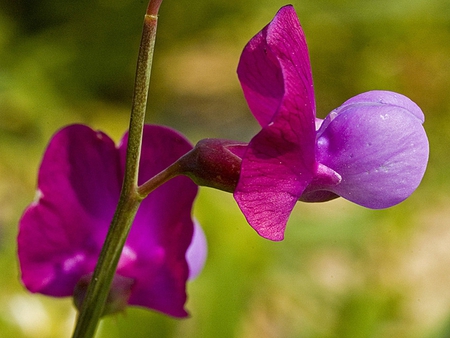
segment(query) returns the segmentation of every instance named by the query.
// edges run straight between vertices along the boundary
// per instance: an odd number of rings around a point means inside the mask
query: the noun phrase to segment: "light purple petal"
[[[251,111],[263,128],[250,142],[242,162],[240,179],[234,197],[249,223],[261,236],[273,240],[283,239],[286,222],[297,200],[313,176],[315,168],[314,148],[315,140],[315,107],[311,69],[305,38],[293,6],[284,6],[276,15],[272,22],[253,38],[244,50],[238,68],[238,75]]]
[[[186,253],[186,259],[188,263],[189,267],[189,280],[196,278],[202,270],[206,261],[207,255],[207,242],[206,237],[200,225],[197,221],[194,221],[194,231],[192,240],[188,249]]]
[[[39,171],[37,200],[27,208],[19,223],[18,252],[23,284],[31,291],[53,296],[71,296],[75,286],[81,276],[93,270],[117,202],[119,197],[121,171],[118,153],[112,140],[106,135],[82,125],[71,125],[61,130],[52,138],[43,158]]]
[[[374,104],[395,106],[400,108],[405,109],[415,116],[419,119],[422,124],[425,120],[423,112],[417,104],[407,97],[401,94],[394,92],[388,91],[375,90],[371,91],[365,92],[351,98],[343,103],[336,111],[338,114],[341,109],[348,105]]]
[[[324,121],[318,133],[318,162],[334,170],[342,177],[342,181],[334,186],[330,186],[329,190],[347,199],[363,206],[376,209],[389,207],[406,199],[418,186],[424,174],[427,165],[429,149],[427,137],[422,125],[423,115],[419,108],[409,99],[399,94],[388,92],[376,91],[361,94],[353,98],[331,113]]]
[[[193,222],[191,218],[191,210],[198,188],[189,178],[180,176],[171,180],[155,190],[141,203],[127,241],[118,270],[118,274],[135,279],[129,303],[133,305],[138,305],[148,307],[176,317],[183,317],[188,314],[184,309],[186,298],[185,285],[189,274],[189,270],[186,258],[186,252],[191,242],[193,233]],[[181,156],[192,149],[191,144],[182,136],[171,129],[159,126],[145,125],[144,131],[140,169],[139,184],[143,183],[174,162]],[[119,146],[123,164],[125,160],[126,140]]]

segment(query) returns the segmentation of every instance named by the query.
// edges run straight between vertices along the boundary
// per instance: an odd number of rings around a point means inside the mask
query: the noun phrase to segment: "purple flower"
[[[261,236],[273,240],[283,240],[286,223],[297,200],[312,201],[324,201],[340,196],[369,208],[385,208],[401,202],[416,189],[424,174],[428,158],[428,141],[422,125],[424,117],[419,107],[409,99],[399,94],[383,91],[373,91],[359,95],[345,102],[342,106],[330,113],[324,121],[316,119],[312,75],[305,37],[293,6],[282,7],[272,21],[248,43],[243,52],[238,67],[238,74],[249,108],[263,129],[250,142],[243,156],[239,179],[234,196],[249,223]]]
[[[57,132],[48,145],[39,170],[37,199],[26,210],[19,223],[18,251],[23,284],[31,291],[57,297],[71,296],[88,281],[94,269],[118,201],[123,177],[127,142],[127,134],[117,147],[107,135],[83,125],[71,125]],[[205,259],[206,246],[202,231],[197,224],[193,237],[194,226],[191,216],[191,208],[197,192],[197,186],[185,177],[177,177],[161,186],[142,201],[121,256],[111,292],[112,302],[119,301],[156,310],[177,317],[187,316],[184,306],[186,299],[185,284],[189,276],[199,272]],[[139,180],[140,185],[192,149],[188,141],[178,133],[165,127],[146,125],[144,131]]]
[[[306,201],[316,193],[324,190],[332,192],[362,206],[375,209],[387,208],[403,201],[417,188],[424,174],[427,165],[429,148],[427,138],[423,128],[424,116],[419,107],[407,97],[396,93],[384,91],[371,91],[353,97],[328,115],[317,132],[316,159],[321,168],[325,170],[326,175],[317,175],[307,188],[302,199]]]

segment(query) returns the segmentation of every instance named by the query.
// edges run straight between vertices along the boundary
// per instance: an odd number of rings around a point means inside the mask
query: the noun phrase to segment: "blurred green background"
[[[230,194],[202,188],[195,207],[195,215],[204,227],[209,243],[209,257],[203,273],[188,285],[190,319],[175,320],[150,311],[130,307],[125,314],[106,318],[101,325],[98,337],[257,337],[450,337],[450,209],[449,205],[450,73],[450,2],[446,0],[304,0],[293,2],[305,31],[310,50],[319,118],[351,97],[366,90],[379,89],[397,91],[413,99],[424,110],[431,151],[428,170],[420,187],[408,200],[388,210],[368,210],[341,199],[322,204],[298,203],[291,217],[284,242],[274,243],[260,238],[246,223]],[[102,130],[118,140],[127,128],[137,52],[146,1],[116,0],[1,0],[0,10],[0,337],[70,337],[75,316],[70,299],[54,299],[27,293],[20,284],[16,253],[17,222],[23,210],[33,199],[39,162],[48,140],[57,129],[68,124],[81,122]],[[259,129],[245,104],[235,72],[240,53],[246,42],[265,25],[285,2],[274,0],[214,0],[208,1],[164,0],[161,10],[147,121],[171,126],[183,132],[194,142],[206,137],[221,137],[248,141]]]

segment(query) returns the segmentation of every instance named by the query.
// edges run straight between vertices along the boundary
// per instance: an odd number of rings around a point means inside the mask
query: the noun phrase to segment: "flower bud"
[[[189,177],[197,184],[201,186],[206,186],[229,192],[234,192],[239,178],[242,159],[241,157],[244,153],[246,148],[246,144],[234,141],[218,139],[203,139],[197,143],[194,149],[181,158],[179,162],[183,170],[183,174]]]

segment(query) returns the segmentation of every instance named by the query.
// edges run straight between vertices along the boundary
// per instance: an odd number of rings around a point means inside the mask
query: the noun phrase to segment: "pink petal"
[[[254,37],[245,48],[238,69],[238,74],[250,109],[263,128],[250,142],[242,162],[240,179],[234,197],[249,223],[261,236],[273,240],[283,240],[285,226],[289,216],[297,200],[313,176],[316,164],[314,151],[315,137],[315,107],[312,77],[305,36],[292,6],[284,6],[277,14],[270,24]]]

